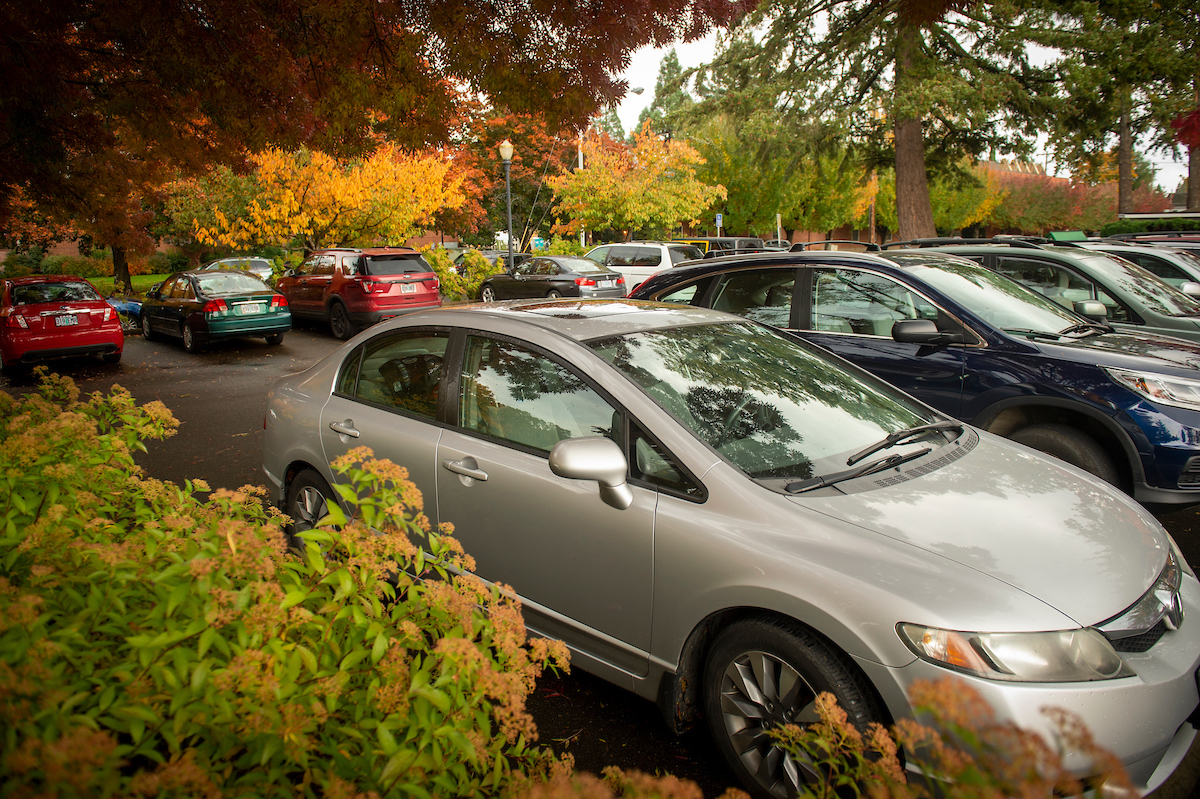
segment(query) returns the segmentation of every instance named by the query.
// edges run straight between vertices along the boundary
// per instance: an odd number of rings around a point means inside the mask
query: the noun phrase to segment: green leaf
[[[363,649],[356,649],[346,655],[338,668],[342,671],[347,671],[353,668],[369,656],[370,653]]]
[[[308,589],[299,589],[290,592],[286,595],[280,606],[280,608],[285,610],[301,603],[310,595]]]
[[[210,647],[217,632],[215,628],[209,627],[201,634],[198,646],[198,656],[202,658]]]
[[[385,786],[390,785],[398,779],[411,765],[417,757],[417,752],[407,748],[401,748],[394,752],[385,765],[380,775],[380,783]]]
[[[389,639],[385,633],[379,632],[376,636],[372,649],[371,656],[373,664],[378,664],[388,650],[389,646]]]

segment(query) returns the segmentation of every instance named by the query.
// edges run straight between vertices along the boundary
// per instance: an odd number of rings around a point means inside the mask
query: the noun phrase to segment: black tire
[[[551,290],[546,294],[547,298],[561,298],[563,295],[557,290]]]
[[[116,364],[120,362],[123,354],[119,352],[113,353],[102,353],[102,361],[107,364]]]
[[[181,326],[181,336],[183,345],[185,350],[190,353],[200,353],[203,349],[203,342],[200,335],[196,333],[192,329],[185,321]]]
[[[1009,436],[1012,440],[1069,463],[1113,485],[1117,485],[1120,478],[1111,458],[1096,440],[1075,428],[1063,424],[1048,423],[1031,425],[1020,429]]]
[[[312,469],[303,469],[292,481],[288,488],[285,512],[292,520],[288,533],[288,543],[293,549],[302,550],[305,543],[296,534],[314,528],[327,513],[327,507],[335,501],[333,491],[319,473]]]
[[[484,285],[481,290],[481,301],[485,303],[495,302],[495,289],[490,285]]]
[[[156,340],[157,336],[151,328],[149,318],[145,313],[141,317],[140,324],[143,336],[145,340],[150,341]]]
[[[329,312],[329,323],[331,332],[334,337],[339,340],[348,340],[353,334],[353,326],[350,319],[348,311],[343,303],[335,302],[331,306]]]
[[[274,346],[282,344],[284,337],[284,333],[276,333],[265,336],[266,344]]]
[[[706,660],[703,688],[705,713],[717,747],[747,792],[761,799],[780,799],[796,795],[804,784],[820,779],[811,767],[784,754],[767,732],[789,722],[803,726],[818,721],[813,702],[821,691],[833,694],[853,725],[864,731],[869,722],[885,722],[872,692],[854,672],[848,658],[830,647],[824,640],[803,628],[772,619],[748,619],[724,630],[715,640]]]

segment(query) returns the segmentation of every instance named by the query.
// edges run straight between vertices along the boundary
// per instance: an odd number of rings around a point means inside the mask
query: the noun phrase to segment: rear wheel
[[[291,517],[292,522],[288,535],[288,542],[294,549],[303,549],[304,543],[298,534],[316,527],[319,521],[328,514],[328,508],[334,500],[332,490],[320,474],[312,469],[304,469],[294,478],[288,489],[285,512]]]
[[[345,340],[351,337],[353,330],[352,324],[346,307],[341,302],[335,302],[331,307],[329,313],[329,322],[332,335],[339,340]]]
[[[547,293],[547,298],[561,298],[563,295],[558,290],[552,290]]]
[[[481,301],[487,303],[494,302],[496,298],[494,288],[489,285],[485,285],[481,291]]]
[[[282,344],[284,337],[284,333],[276,333],[265,336],[265,340],[268,345],[278,345]]]
[[[1069,463],[1111,484],[1118,484],[1119,476],[1112,460],[1098,442],[1087,434],[1067,425],[1048,423],[1032,425],[1018,430],[1010,436],[1012,440]]]
[[[102,353],[102,359],[105,363],[112,364],[119,363],[122,357],[122,352],[116,352],[112,353]]]
[[[203,349],[203,345],[199,335],[194,332],[189,324],[184,322],[181,327],[181,335],[184,348],[190,353],[198,353]]]
[[[817,636],[802,627],[767,618],[745,620],[725,630],[716,638],[706,663],[703,687],[705,713],[718,749],[747,791],[760,799],[784,799],[823,779],[818,769],[806,759],[794,759],[779,747],[769,732],[787,724],[805,726],[818,721],[814,702],[822,691],[833,694],[853,725],[863,731],[870,722],[884,722],[870,689],[851,670],[846,659]]]

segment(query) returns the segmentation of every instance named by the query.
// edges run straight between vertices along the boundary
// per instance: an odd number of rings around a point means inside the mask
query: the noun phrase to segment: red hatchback
[[[293,317],[328,321],[334,337],[347,340],[357,329],[412,311],[441,306],[438,276],[418,252],[414,249],[385,247],[365,249],[334,248],[317,251],[295,270],[290,270],[277,280],[275,289],[286,295]]]
[[[123,351],[124,336],[117,312],[88,281],[76,276],[43,275],[4,279],[0,307],[0,368],[42,360],[99,353],[107,364],[119,362]]]

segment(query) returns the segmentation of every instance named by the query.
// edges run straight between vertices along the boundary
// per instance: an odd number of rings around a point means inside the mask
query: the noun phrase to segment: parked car
[[[349,338],[356,330],[399,315],[422,309],[439,307],[442,303],[437,275],[417,250],[385,247],[366,249],[336,248],[316,251],[296,269],[285,272],[275,285],[286,296],[292,313],[299,318],[327,321],[333,336],[343,340]]]
[[[234,256],[213,261],[203,266],[201,270],[208,271],[224,269],[238,269],[248,271],[268,284],[273,284],[273,266],[269,259],[257,256]]]
[[[1141,267],[1121,258],[1072,246],[1041,244],[1008,238],[982,240],[933,239],[911,243],[923,247],[932,246],[938,251],[964,256],[1036,290],[1068,309],[1073,309],[1078,302],[1097,300],[1104,305],[1104,319],[1120,332],[1176,336],[1200,343],[1200,300],[1169,285]],[[888,252],[907,243],[888,244]]]
[[[1101,239],[1075,243],[1076,247],[1119,256],[1140,266],[1153,274],[1161,280],[1182,291],[1187,283],[1195,283],[1200,285],[1200,252],[1165,246]]]
[[[1006,719],[1047,734],[1044,705],[1071,709],[1125,764],[1138,786],[1151,790],[1175,770],[1193,738],[1200,659],[1200,584],[1161,525],[1137,503],[1083,472],[943,415],[829,353],[780,331],[726,314],[622,299],[470,305],[405,316],[366,331],[305,372],[279,380],[269,393],[263,456],[271,493],[291,518],[298,541],[339,500],[329,462],[360,446],[407,467],[433,525],[450,523],[483,581],[512,587],[531,633],[563,639],[574,664],[656,702],[674,730],[705,719],[726,761],[745,787],[759,797],[790,795],[811,772],[779,751],[770,731],[779,724],[812,721],[815,696],[829,690],[858,726],[911,716],[906,690],[916,679],[957,678],[967,682]]]
[[[2,279],[0,297],[0,368],[10,369],[14,366],[63,357],[99,354],[106,363],[119,363],[123,352],[124,336],[116,310],[102,298],[89,281],[77,276],[39,275]]]
[[[1166,505],[1200,504],[1200,344],[1174,338],[1124,334],[1078,315],[1046,297],[962,257],[924,250],[889,250],[882,255],[846,252],[804,252],[723,258],[658,274],[633,293],[633,297],[716,308],[792,331],[866,369],[947,414],[1062,459],[1124,489],[1144,503]]]
[[[790,240],[782,239],[769,239],[764,241],[763,247],[767,250],[787,251],[791,249],[792,243]]]
[[[675,242],[641,241],[631,241],[622,243],[606,244],[595,247],[584,256],[624,276],[627,290],[632,290],[652,274],[686,261],[704,258],[704,251],[694,245]]]
[[[558,255],[536,257],[518,264],[509,271],[486,278],[480,286],[480,299],[485,302],[500,300],[546,297],[623,297],[627,292],[624,276],[585,258]]]
[[[764,250],[764,243],[761,238],[753,237],[694,237],[674,239],[674,241],[692,244],[701,249],[706,255],[725,254],[745,252],[758,252]]]
[[[269,345],[281,344],[285,334],[291,327],[291,316],[287,299],[260,279],[242,270],[198,270],[173,274],[145,295],[140,314],[143,335],[148,341],[162,336],[179,337],[188,352],[200,352],[208,341],[240,337],[264,337]]]

